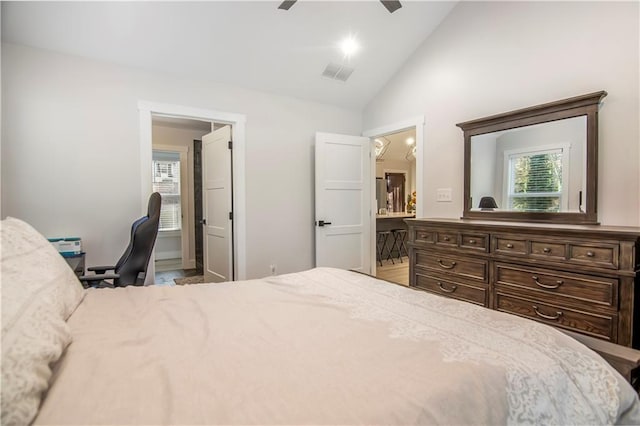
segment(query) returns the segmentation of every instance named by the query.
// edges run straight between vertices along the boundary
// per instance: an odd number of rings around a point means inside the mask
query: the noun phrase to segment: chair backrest
[[[114,272],[121,276],[113,282],[115,286],[138,285],[142,285],[144,282],[138,282],[139,273],[143,272],[146,273],[151,255],[157,236],[159,225],[161,201],[160,193],[154,192],[149,199],[147,215],[142,217],[135,221],[132,225],[129,245],[115,266]]]

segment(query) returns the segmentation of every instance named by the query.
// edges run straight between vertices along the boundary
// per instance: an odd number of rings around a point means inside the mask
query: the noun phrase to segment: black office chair
[[[161,195],[156,192],[149,197],[148,214],[135,221],[132,225],[129,245],[115,266],[99,266],[86,268],[90,271],[94,271],[95,275],[84,275],[79,278],[85,287],[123,287],[129,285],[144,285],[144,277],[140,277],[141,273],[146,273],[150,258],[157,236],[159,225],[161,202]],[[112,275],[105,272],[113,270]],[[111,283],[105,280],[113,280]]]

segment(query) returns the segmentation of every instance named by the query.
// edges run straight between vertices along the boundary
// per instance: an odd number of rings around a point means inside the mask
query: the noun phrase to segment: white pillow
[[[1,424],[6,425],[22,425],[31,423],[37,413],[42,393],[46,391],[51,374],[51,365],[59,359],[63,351],[72,340],[66,321],[81,301],[84,294],[81,284],[67,263],[52,245],[29,224],[14,218],[8,218],[0,222],[1,244],[1,259],[0,292],[2,299],[2,383]]]

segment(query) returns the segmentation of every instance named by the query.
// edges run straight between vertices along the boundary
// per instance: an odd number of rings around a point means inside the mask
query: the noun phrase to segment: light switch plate
[[[438,188],[436,192],[436,201],[439,202],[451,202],[452,200],[452,189],[450,188]]]

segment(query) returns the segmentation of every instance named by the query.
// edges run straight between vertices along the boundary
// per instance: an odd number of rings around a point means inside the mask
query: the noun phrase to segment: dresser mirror
[[[601,91],[585,95],[457,124],[464,132],[465,177],[463,219],[508,220],[563,223],[597,224],[597,183],[598,107],[607,92]]]

